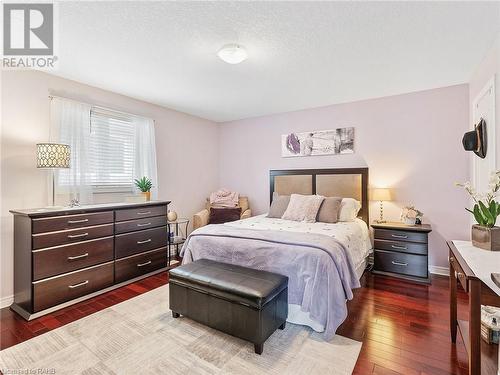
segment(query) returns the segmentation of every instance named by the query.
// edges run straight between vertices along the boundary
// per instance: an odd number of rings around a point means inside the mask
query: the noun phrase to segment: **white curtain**
[[[135,131],[135,153],[134,178],[139,179],[145,176],[152,180],[151,199],[157,199],[158,195],[157,164],[156,155],[154,122],[152,119],[143,117],[136,116],[134,117]]]
[[[87,153],[89,149],[90,133],[90,118],[91,106],[87,104],[55,97],[51,101],[51,128],[58,131],[58,138],[60,143],[69,144],[71,153],[70,168],[58,170],[56,174],[55,192],[56,200],[60,203],[66,204],[72,199],[77,199],[82,204],[91,204],[93,200],[92,188],[90,180],[90,171],[87,163],[88,159]]]

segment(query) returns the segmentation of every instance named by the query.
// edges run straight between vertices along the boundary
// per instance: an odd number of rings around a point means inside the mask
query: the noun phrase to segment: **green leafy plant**
[[[462,184],[459,183],[455,184],[465,189],[467,193],[471,196],[474,202],[473,209],[466,208],[466,210],[472,214],[476,222],[481,226],[492,228],[495,225],[497,218],[500,214],[500,203],[498,203],[496,199],[500,188],[500,171],[496,171],[491,174],[489,185],[489,191],[483,195],[478,194],[475,189],[471,185],[469,181]]]
[[[152,186],[152,181],[148,178],[144,176],[140,179],[135,179],[135,184],[138,189],[143,192],[148,192],[151,190]]]

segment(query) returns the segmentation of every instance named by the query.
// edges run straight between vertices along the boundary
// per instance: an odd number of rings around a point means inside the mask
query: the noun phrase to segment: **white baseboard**
[[[14,302],[14,297],[15,296],[11,295],[9,296],[8,296],[0,298],[0,308],[10,307],[9,306]]]
[[[448,267],[434,266],[429,266],[429,272],[432,274],[440,275],[445,276],[449,276],[449,269]]]

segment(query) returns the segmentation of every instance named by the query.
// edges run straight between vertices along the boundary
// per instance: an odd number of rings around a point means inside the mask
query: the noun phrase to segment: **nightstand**
[[[430,276],[428,270],[428,233],[432,230],[431,226],[427,224],[417,225],[407,225],[402,223],[388,222],[386,223],[374,223],[371,225],[374,230],[374,264],[373,273],[402,278],[408,280],[424,283],[430,283]]]

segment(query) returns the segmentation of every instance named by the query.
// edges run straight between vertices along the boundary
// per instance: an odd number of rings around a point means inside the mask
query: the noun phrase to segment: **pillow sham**
[[[220,224],[228,222],[240,220],[241,212],[241,208],[237,207],[238,208],[219,208],[211,207],[210,210],[209,220],[209,224]]]
[[[340,207],[338,221],[345,222],[351,222],[355,220],[359,211],[361,207],[361,203],[353,198],[343,198]]]
[[[290,201],[290,195],[280,195],[275,192],[273,192],[273,199],[267,217],[270,218],[282,218],[282,217],[288,206]]]
[[[342,198],[338,197],[325,197],[319,209],[316,221],[320,222],[329,223],[337,223],[339,215],[340,207],[342,202]]]
[[[321,204],[325,198],[323,196],[315,195],[308,195],[292,194],[287,208],[282,217],[284,219],[288,220],[309,222],[312,223],[316,221],[316,217]]]

